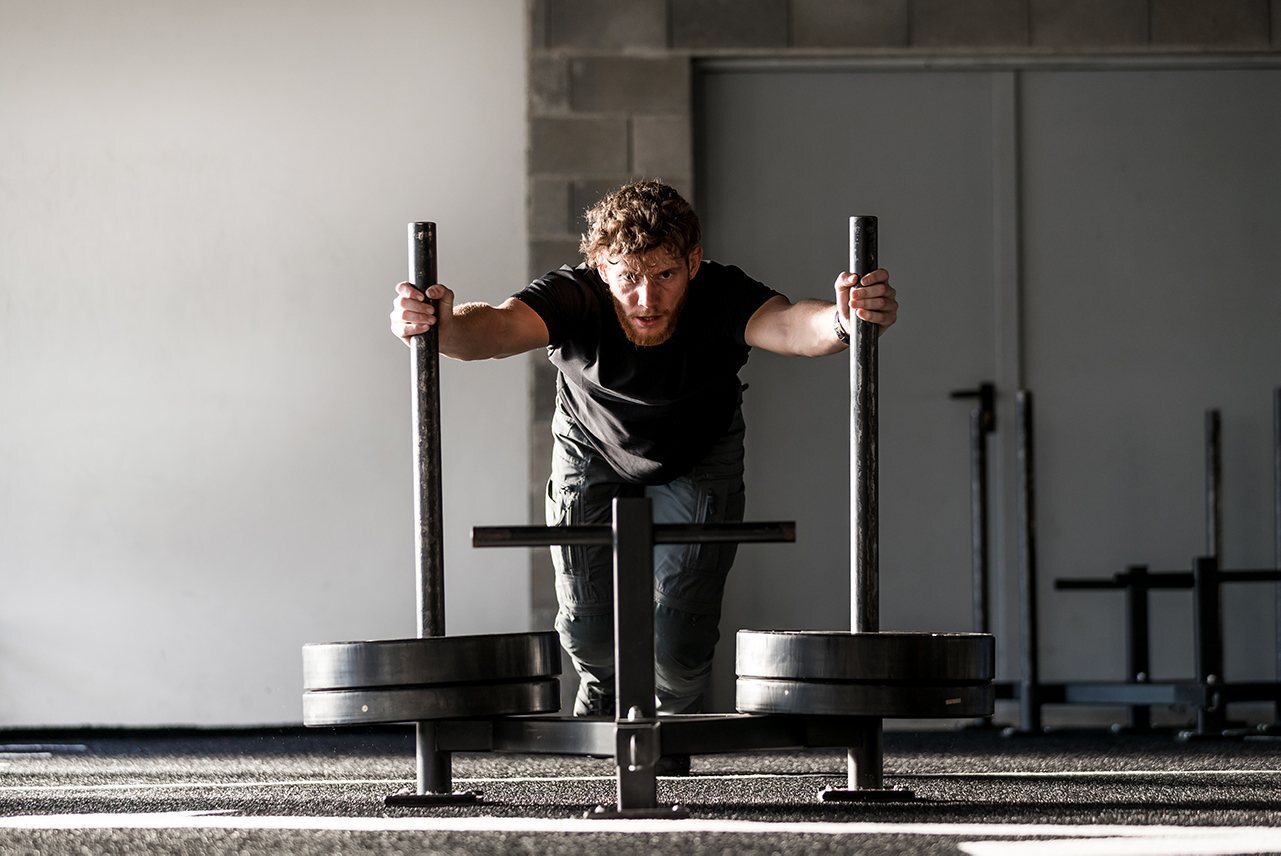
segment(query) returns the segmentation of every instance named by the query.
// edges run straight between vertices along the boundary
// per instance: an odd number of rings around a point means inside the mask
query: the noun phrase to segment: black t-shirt
[[[689,286],[685,304],[672,338],[657,346],[636,346],[628,340],[616,316],[608,285],[594,269],[582,264],[553,271],[514,295],[541,316],[549,332],[549,358],[559,371],[558,392],[570,414],[617,473],[628,481],[660,485],[686,474],[725,432],[740,402],[739,372],[751,350],[744,340],[745,327],[752,314],[777,293],[737,268],[704,261]]]

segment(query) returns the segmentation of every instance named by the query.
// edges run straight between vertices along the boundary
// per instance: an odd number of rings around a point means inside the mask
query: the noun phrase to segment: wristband
[[[836,336],[841,343],[848,346],[851,341],[850,336],[841,323],[838,308],[834,315],[834,328]]]

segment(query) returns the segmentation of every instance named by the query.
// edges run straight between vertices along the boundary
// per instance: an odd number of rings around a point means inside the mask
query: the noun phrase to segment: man
[[[741,521],[744,513],[742,388],[738,376],[752,346],[787,355],[821,356],[847,348],[852,313],[885,329],[895,322],[898,306],[887,272],[879,269],[859,279],[845,271],[834,280],[835,301],[791,300],[734,268],[703,259],[699,218],[674,189],[655,181],[631,183],[607,195],[586,213],[588,229],[579,246],[586,262],[547,274],[498,306],[479,303],[454,304],[454,293],[440,283],[429,286],[425,296],[438,302],[434,309],[410,283],[399,283],[391,314],[391,330],[404,341],[437,325],[440,353],[463,360],[505,357],[545,347],[558,370],[552,469],[546,501],[548,525],[609,523],[614,497],[648,495],[659,523]],[[655,674],[660,713],[697,712],[711,667],[726,576],[734,557],[734,545],[664,545],[655,550]],[[555,626],[580,678],[574,714],[613,714],[612,565],[608,547],[565,546],[553,550],[559,608]]]

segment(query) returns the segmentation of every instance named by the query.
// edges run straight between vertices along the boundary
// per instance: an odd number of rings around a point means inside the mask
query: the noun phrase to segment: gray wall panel
[[[1001,355],[1022,355],[1025,384],[1036,392],[1043,678],[1122,678],[1122,597],[1052,591],[1053,577],[1108,575],[1133,562],[1183,570],[1204,547],[1203,413],[1210,406],[1224,411],[1225,562],[1239,567],[1271,565],[1270,391],[1281,379],[1281,291],[1276,288],[1281,227],[1281,72],[1275,68],[1024,67],[1012,99],[996,71],[787,67],[711,68],[699,77],[697,111],[699,198],[711,257],[736,263],[793,296],[827,296],[832,275],[845,264],[846,215],[875,212],[882,221],[881,255],[902,295],[902,321],[881,344],[882,627],[889,629],[969,630],[967,407],[947,400],[947,391],[993,377],[1015,377]],[[728,637],[739,627],[848,627],[846,359],[797,360],[756,353],[747,369],[749,517],[798,519],[799,545],[744,548],[731,581],[721,631]],[[1228,678],[1254,679],[1273,675],[1273,591],[1230,589],[1225,597]],[[1158,677],[1191,677],[1193,643],[1189,594],[1153,595],[1153,673]],[[994,542],[994,617],[1005,678],[1015,665],[1015,566]],[[993,454],[1002,483],[992,485],[994,537],[1012,529],[1009,397]],[[716,703],[728,706],[733,646],[727,637],[717,665]],[[1019,178],[1017,194],[992,196],[993,179]],[[1022,303],[1017,324],[1004,320],[1011,297]],[[1004,270],[1022,277],[1015,289],[995,283]],[[1021,250],[1009,246],[1011,217],[1021,235]],[[1018,127],[1016,152],[1006,142],[1009,127]]]
[[[881,342],[881,532],[882,626],[886,629],[969,630],[967,406],[948,401],[949,390],[976,385],[993,371],[992,124],[989,76],[963,73],[789,73],[781,74],[705,74],[701,79],[699,197],[709,257],[734,263],[793,297],[832,297],[832,282],[848,263],[848,215],[877,214],[881,225],[880,255],[902,297],[904,321]],[[732,634],[738,627],[849,628],[848,358],[843,355],[810,361],[756,351],[745,371],[748,432],[748,516],[757,519],[797,519],[800,533],[797,545],[743,548],[730,582],[717,669],[717,704],[732,705]]]
[[[1022,90],[1028,384],[1038,392],[1043,573],[1049,576],[1108,574],[1133,561],[1182,570],[1205,549],[1203,411],[1210,406],[1222,409],[1224,453],[1224,562],[1241,568],[1272,565],[1269,480],[1270,390],[1281,381],[1281,295],[1275,274],[1281,265],[1281,70],[1028,72]],[[1045,676],[1118,677],[1118,595],[1046,593]],[[1230,590],[1225,604],[1227,667],[1230,677],[1271,677],[1272,620],[1270,587]],[[1190,595],[1168,596],[1154,606],[1154,671],[1161,676],[1191,675]]]

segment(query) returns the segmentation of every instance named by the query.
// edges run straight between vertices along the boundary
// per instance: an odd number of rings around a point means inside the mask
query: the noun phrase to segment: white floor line
[[[897,773],[888,770],[884,775],[889,778],[1118,778],[1141,777],[1170,777],[1179,778],[1209,776],[1281,776],[1281,770],[1257,769],[1212,769],[1208,770],[1112,770],[1052,771],[983,771],[963,772],[951,771],[920,773],[912,772]]]
[[[189,781],[167,782],[130,782],[89,784],[17,785],[0,786],[0,792],[93,792],[143,790],[242,789],[316,786],[381,785],[394,788],[415,784],[413,779],[317,779],[250,781]],[[510,777],[485,777],[453,778],[454,785],[509,783],[604,782],[614,782],[615,776],[514,776]]]
[[[53,757],[53,753],[47,752],[21,752],[6,750],[0,751],[0,763],[11,761],[49,760]],[[6,762],[5,766],[9,766]]]
[[[243,782],[207,781],[119,783],[84,785],[77,784],[0,786],[0,792],[57,792],[167,789],[238,788],[356,785],[383,785],[399,787],[414,783],[412,779],[298,779],[292,780],[247,781]],[[593,776],[516,776],[494,777],[453,777],[455,785],[477,784],[584,782],[615,782],[615,775],[597,775]],[[716,775],[695,775],[676,777],[659,777],[698,781],[722,781],[780,779],[843,779],[846,774],[841,771],[829,773],[736,774]]]
[[[1091,838],[1003,841],[968,841],[959,843],[959,849],[970,856],[1243,856],[1247,854],[1277,854],[1281,845],[1275,830],[1230,829],[1199,834],[1170,836],[1161,835],[1126,838]]]
[[[389,787],[401,787],[413,782],[409,779],[301,779],[295,780],[228,782],[224,781],[198,782],[145,782],[98,784],[24,785],[0,786],[0,792],[97,792],[143,790],[240,789],[351,785],[385,785]]]
[[[94,784],[22,785],[0,786],[0,793],[65,792],[99,792],[145,790],[243,789],[297,787],[319,787],[353,785],[381,785],[396,788],[412,784],[411,779],[296,779],[292,780],[246,781],[223,781],[133,782]],[[934,779],[997,778],[1058,779],[1091,778],[1170,777],[1176,778],[1233,776],[1238,777],[1281,777],[1281,770],[1107,770],[1101,771],[1064,771],[1052,772],[1016,771],[909,773],[886,772],[887,779]],[[844,779],[845,771],[827,773],[777,773],[699,774],[672,778],[678,781],[720,781]],[[590,776],[546,776],[456,777],[452,780],[459,785],[577,782],[614,782],[614,775]]]
[[[88,751],[88,744],[36,744],[0,743],[0,754],[15,753],[28,753],[32,752],[49,753],[55,752],[64,753],[83,753]]]
[[[1194,827],[1103,825],[966,823],[774,822],[702,819],[672,820],[626,820],[559,818],[465,817],[327,817],[241,816],[224,813],[173,812],[169,813],[60,815],[0,817],[0,829],[82,830],[99,829],[167,829],[329,831],[365,832],[572,833],[687,834],[700,833],[824,835],[908,835],[978,839],[960,844],[963,851],[974,856],[1009,856],[1014,853],[1048,856],[1056,854],[1213,854],[1280,852],[1281,829],[1258,827]],[[1030,838],[1044,840],[1011,842],[991,839]]]

